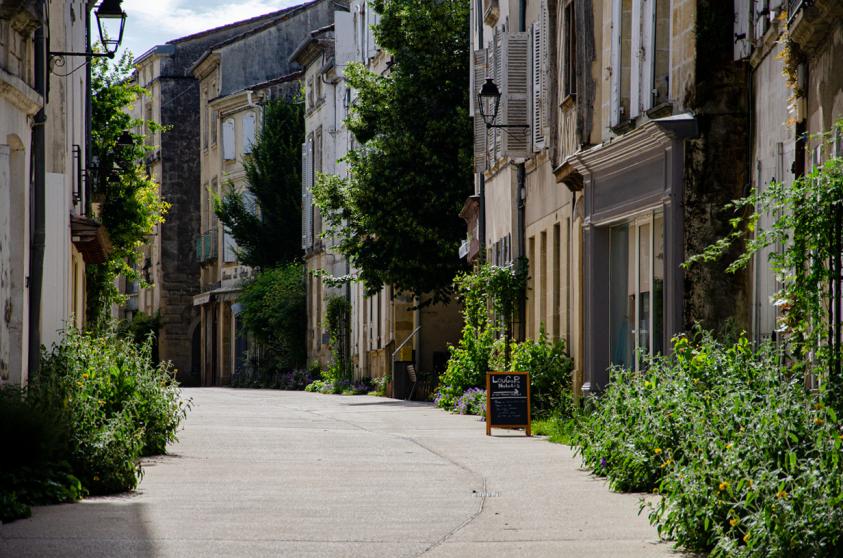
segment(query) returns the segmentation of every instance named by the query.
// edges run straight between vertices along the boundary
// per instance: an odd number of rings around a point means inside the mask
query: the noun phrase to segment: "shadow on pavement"
[[[33,507],[33,517],[0,526],[0,556],[22,558],[78,557],[93,558],[108,558],[120,556],[149,557],[156,555],[156,548],[147,529],[149,519],[145,517],[145,504],[133,500],[140,494],[129,493],[115,496],[93,498],[74,504]]]

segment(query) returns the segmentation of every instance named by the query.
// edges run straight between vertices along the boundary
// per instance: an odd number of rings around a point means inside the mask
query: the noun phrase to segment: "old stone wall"
[[[724,209],[725,204],[748,193],[750,180],[748,164],[750,149],[748,82],[748,67],[746,62],[733,62],[732,3],[715,0],[698,0],[695,29],[696,51],[705,54],[697,56],[694,64],[695,82],[689,87],[687,96],[688,108],[696,114],[700,136],[686,142],[684,193],[685,258],[699,253],[707,246],[731,232],[729,221],[735,214]],[[748,273],[729,274],[724,270],[743,246],[737,246],[733,252],[715,263],[694,265],[686,271],[684,310],[686,328],[698,322],[707,328],[724,333],[728,330],[742,329],[749,330],[751,305]]]

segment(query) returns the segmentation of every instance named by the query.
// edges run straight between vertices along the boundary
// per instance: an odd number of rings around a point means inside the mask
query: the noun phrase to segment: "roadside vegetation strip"
[[[0,389],[0,442],[6,450],[0,460],[0,518],[4,522],[30,516],[29,506],[75,501],[87,495],[111,494],[135,489],[142,475],[140,457],[164,454],[168,443],[175,441],[177,430],[187,416],[191,401],[183,399],[169,364],[153,364],[151,339],[140,345],[110,332],[97,335],[69,329],[62,343],[43,355],[41,369],[25,389],[7,386]]]
[[[713,556],[759,557],[776,556],[836,557],[843,553],[843,450],[843,427],[834,411],[823,404],[819,396],[805,388],[801,374],[784,364],[781,352],[770,343],[755,350],[745,337],[730,345],[717,342],[708,333],[700,332],[694,338],[680,337],[674,340],[674,356],[653,358],[644,372],[615,369],[609,386],[580,423],[573,439],[586,465],[598,475],[606,477],[613,489],[624,491],[653,491],[662,496],[656,504],[648,505],[650,519],[664,537],[691,551],[711,551]]]

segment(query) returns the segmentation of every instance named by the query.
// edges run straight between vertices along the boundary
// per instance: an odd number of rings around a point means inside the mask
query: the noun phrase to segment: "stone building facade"
[[[195,384],[200,382],[202,337],[199,308],[194,307],[194,297],[200,285],[200,263],[196,253],[196,236],[201,233],[201,132],[204,121],[200,116],[200,89],[198,80],[192,73],[193,66],[217,45],[257,30],[265,29],[284,17],[290,10],[282,10],[177,39],[153,48],[136,59],[135,80],[149,91],[136,105],[137,116],[156,121],[167,127],[167,131],[149,138],[156,147],[146,162],[151,174],[160,185],[162,196],[171,206],[164,223],[160,225],[144,249],[145,259],[143,271],[152,287],[144,289],[129,285],[130,304],[124,311],[124,317],[130,317],[133,312],[140,311],[160,317],[159,358],[173,362],[182,381]],[[264,79],[264,70],[257,61],[267,59],[249,56],[254,79],[251,75],[241,77],[258,81]],[[228,93],[239,87],[234,83]]]
[[[327,26],[333,19],[334,0],[317,0],[277,12],[260,25],[209,46],[190,70],[199,83],[199,127],[200,181],[196,188],[199,209],[198,238],[195,251],[201,266],[200,276],[194,288],[193,304],[199,309],[201,385],[217,385],[229,383],[234,372],[246,362],[246,342],[238,317],[237,297],[242,282],[252,276],[252,270],[237,261],[235,242],[218,221],[213,209],[213,198],[224,194],[229,184],[241,192],[246,186],[243,159],[250,151],[262,121],[261,103],[276,97],[289,97],[300,88],[298,66],[288,58],[312,29]],[[273,52],[272,57],[255,57],[254,52]]]
[[[474,107],[478,186],[488,262],[506,265],[520,255],[530,260],[530,276],[521,335],[534,338],[542,325],[552,337],[565,339],[575,362],[575,385],[590,393],[606,385],[610,364],[641,367],[640,353],[668,352],[670,336],[698,322],[711,329],[750,327],[751,288],[746,275],[722,273],[726,263],[683,270],[679,264],[728,232],[728,215],[722,206],[745,192],[749,181],[749,124],[748,71],[734,56],[733,3],[698,0],[476,0],[472,20],[474,91],[489,76],[503,86],[501,124],[527,124],[528,142],[510,132],[485,129]]]
[[[82,326],[85,316],[85,264],[102,262],[108,245],[100,226],[92,217],[91,199],[84,180],[87,155],[88,79],[75,56],[50,56],[50,52],[86,53],[89,43],[89,3],[83,0],[61,1],[6,1],[0,2],[0,310],[0,383],[25,384],[31,370],[36,368],[41,345],[49,347],[60,341],[62,331],[69,325]]]

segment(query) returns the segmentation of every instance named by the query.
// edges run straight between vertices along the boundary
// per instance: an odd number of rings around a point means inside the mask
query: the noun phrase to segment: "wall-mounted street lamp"
[[[488,128],[517,128],[526,130],[530,127],[529,124],[496,124],[501,97],[501,93],[497,85],[492,78],[486,78],[485,82],[478,93],[478,99],[481,117]]]
[[[69,56],[83,56],[87,58],[104,57],[113,58],[122,41],[125,28],[126,13],[122,9],[121,4],[122,0],[103,0],[94,12],[101,42],[106,51],[101,53],[93,52],[89,46],[85,52],[73,52],[49,51],[50,58],[63,58]]]

